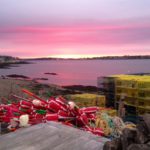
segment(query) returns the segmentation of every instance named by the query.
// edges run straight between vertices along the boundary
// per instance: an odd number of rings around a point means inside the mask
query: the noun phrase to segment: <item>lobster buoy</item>
[[[28,124],[29,122],[29,115],[25,114],[26,115],[21,115],[19,118],[20,127],[26,127],[30,124]]]
[[[32,103],[30,102],[24,101],[26,100],[21,100],[20,103],[21,108],[28,109],[32,107]]]
[[[68,103],[70,107],[70,109],[75,109],[76,105],[74,102],[70,101]]]
[[[37,99],[34,99],[32,102],[33,106],[37,108],[46,108],[46,101],[44,104],[44,102]]]
[[[56,113],[52,113],[54,114],[46,114],[45,118],[47,122],[48,121],[58,121],[59,117],[58,119],[58,114]]]

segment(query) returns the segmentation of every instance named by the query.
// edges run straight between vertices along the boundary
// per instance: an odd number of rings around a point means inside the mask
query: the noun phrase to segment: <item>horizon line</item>
[[[98,58],[102,58],[109,57],[107,58],[112,57],[150,57],[150,53],[149,55],[105,55],[101,56],[103,55],[97,56],[85,56],[87,55],[80,57],[69,57],[65,56],[67,57],[57,56],[49,56],[35,57],[20,57],[18,58],[25,59],[91,59]]]

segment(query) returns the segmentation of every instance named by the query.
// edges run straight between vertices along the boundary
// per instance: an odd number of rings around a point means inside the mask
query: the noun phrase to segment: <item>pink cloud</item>
[[[100,24],[93,24],[87,23],[89,24],[76,25],[68,26],[70,25],[62,26],[49,26],[44,27],[34,26],[26,26],[10,27],[6,27],[0,28],[0,33],[45,33],[50,32],[48,33],[55,32],[53,33],[62,32],[83,32],[103,30],[121,30],[134,29],[145,28],[150,27],[150,23],[146,24],[138,23],[133,23],[124,25],[123,23],[118,25],[112,25],[108,24],[108,23],[104,25],[99,23]]]
[[[81,25],[65,26],[59,26],[51,27],[53,26],[46,27],[28,26],[26,27],[22,26],[18,27],[2,28],[0,30],[0,46],[5,45],[4,48],[8,47],[14,49],[18,55],[27,55],[26,52],[31,54],[31,49],[33,55],[36,50],[45,49],[41,52],[38,52],[38,55],[45,54],[43,55],[50,54],[69,53],[65,51],[58,49],[64,49],[66,46],[70,51],[70,53],[76,53],[83,54],[89,53],[90,54],[103,53],[107,54],[114,53],[113,49],[117,49],[120,54],[119,48],[123,47],[127,49],[131,48],[135,45],[135,48],[141,47],[146,48],[150,45],[150,24],[140,23],[136,23],[124,24],[112,25],[92,24]],[[76,48],[77,49],[72,51],[70,50]],[[116,53],[117,55],[117,50]]]
[[[6,28],[0,30],[1,34],[7,34],[6,37],[8,39],[12,37],[14,40],[14,42],[17,41],[21,43],[26,43],[26,42],[30,44],[45,44],[50,42],[55,43],[81,43],[85,44],[90,43],[97,43],[110,44],[124,42],[132,42],[131,40],[131,36],[133,37],[132,39],[136,41],[137,39],[137,34],[139,38],[139,32],[145,32],[143,36],[149,39],[150,37],[149,35],[150,25],[145,25],[145,24],[141,26],[137,25],[132,25],[124,26],[126,25],[114,26],[87,26],[65,27],[52,27],[46,28],[32,27],[28,27],[8,28],[4,29]],[[129,39],[128,41],[126,40]]]

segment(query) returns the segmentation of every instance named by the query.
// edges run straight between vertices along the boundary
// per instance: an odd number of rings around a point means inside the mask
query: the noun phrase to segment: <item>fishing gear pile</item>
[[[0,107],[0,120],[2,127],[7,126],[8,131],[14,131],[19,128],[21,127],[25,127],[36,124],[43,123],[50,121],[61,122],[61,123],[69,126],[76,127],[82,130],[87,131],[99,136],[103,136],[104,135],[104,131],[100,128],[98,128],[90,126],[89,122],[95,122],[96,120],[96,114],[99,110],[99,107],[87,107],[79,108],[74,102],[70,101],[70,102],[60,96],[58,97],[51,97],[47,100],[42,99],[29,91],[25,89],[22,90],[22,91],[32,97],[34,98],[30,99],[32,98],[24,99],[26,98],[20,98],[19,96],[13,95],[15,99],[16,98],[20,99],[18,102],[9,104],[1,104]]]

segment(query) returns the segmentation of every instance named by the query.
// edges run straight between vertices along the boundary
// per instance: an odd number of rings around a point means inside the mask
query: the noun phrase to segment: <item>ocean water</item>
[[[42,82],[47,83],[49,83],[61,85],[90,85],[97,86],[97,77],[111,75],[117,74],[138,73],[150,73],[150,60],[142,59],[140,60],[54,60],[46,61],[48,60],[40,61],[30,61],[34,64],[23,64],[18,67],[13,67],[10,69],[0,69],[0,75],[19,74],[28,76],[32,78],[38,78],[40,77],[49,79],[46,81],[42,81]],[[56,73],[59,75],[45,75],[44,72]]]

